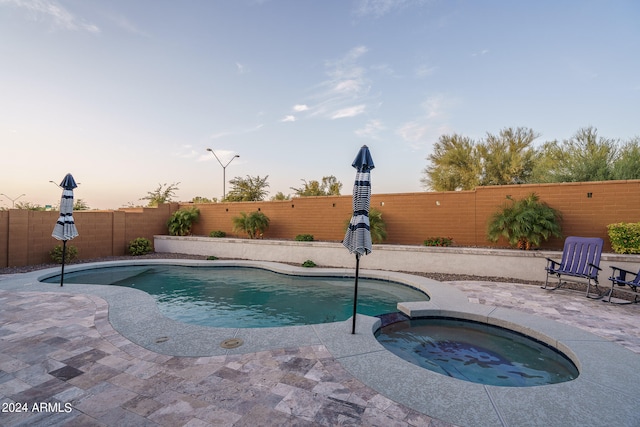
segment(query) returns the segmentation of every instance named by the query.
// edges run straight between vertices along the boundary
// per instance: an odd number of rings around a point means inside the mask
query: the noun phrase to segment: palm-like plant
[[[509,202],[499,211],[492,216],[487,229],[487,236],[490,241],[495,242],[501,237],[506,238],[511,246],[515,246],[521,249],[529,250],[534,246],[539,246],[543,240],[548,240],[550,236],[558,237],[562,236],[560,223],[562,214],[545,203],[539,201],[539,198],[534,192],[525,198],[517,201],[509,198]]]
[[[249,214],[241,212],[239,216],[233,218],[233,230],[236,231],[246,232],[251,239],[253,239],[257,236],[263,234],[269,226],[269,218],[264,213],[256,211]]]
[[[386,225],[382,217],[382,212],[372,207],[369,212],[369,219],[370,231],[372,243],[380,243],[387,239]],[[349,225],[352,218],[347,218],[344,224],[345,232]]]

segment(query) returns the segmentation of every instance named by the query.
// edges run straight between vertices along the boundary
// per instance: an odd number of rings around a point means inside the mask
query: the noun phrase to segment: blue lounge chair
[[[621,304],[628,304],[640,302],[640,271],[635,273],[618,267],[612,266],[612,274],[609,278],[612,284],[610,289],[605,297],[608,297],[607,302]],[[634,294],[634,300],[629,301],[616,298],[612,302],[612,296],[615,289],[622,292]]]
[[[554,290],[560,287],[568,281],[587,284],[586,296],[590,298],[602,298],[602,294],[598,287],[598,272],[601,270],[599,266],[603,245],[603,239],[571,236],[565,240],[562,256],[562,260],[559,262],[547,258],[547,265],[545,269],[547,273],[544,289]],[[555,287],[549,288],[549,276],[556,275],[558,279],[558,283]],[[591,288],[592,284],[595,286],[597,294],[593,296],[591,294]]]

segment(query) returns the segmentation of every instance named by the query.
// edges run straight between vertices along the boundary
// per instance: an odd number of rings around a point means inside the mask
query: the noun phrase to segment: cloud
[[[484,49],[479,52],[475,52],[470,55],[474,57],[481,56],[488,54],[490,51],[488,49]]]
[[[284,122],[294,122],[296,121],[296,117],[292,115],[288,115],[279,121]]]
[[[352,117],[361,113],[365,110],[371,86],[371,82],[366,75],[366,68],[360,64],[362,58],[368,51],[368,47],[360,45],[350,50],[343,56],[337,59],[325,61],[327,79],[318,84],[311,98],[313,102],[311,107],[307,107],[311,112],[311,116],[317,116],[329,119]]]
[[[248,72],[248,68],[244,65],[238,62],[236,62],[236,64],[237,72],[240,74],[245,74]]]
[[[265,125],[260,124],[259,125],[252,127],[244,129],[233,130],[229,131],[223,131],[211,134],[209,139],[219,139],[225,137],[250,133],[258,131]]]
[[[309,108],[307,105],[303,104],[298,104],[293,106],[293,111],[298,112],[303,112],[309,110]]]
[[[428,0],[358,0],[356,8],[355,6],[354,14],[359,17],[370,17],[379,18],[390,13],[412,6],[419,6],[426,3]]]
[[[424,64],[419,66],[418,66],[415,71],[415,75],[420,78],[426,77],[431,75],[435,72],[436,68],[437,67],[429,66]]]
[[[99,33],[100,29],[97,25],[85,22],[82,18],[77,18],[70,12],[54,0],[0,0],[0,4],[9,4],[19,8],[25,9],[29,14],[29,18],[35,21],[50,21],[53,27],[65,30],[78,31],[85,31],[93,33]]]
[[[353,106],[345,108],[335,111],[331,117],[331,119],[338,119],[343,118],[354,117],[361,114],[365,111],[366,107],[365,105],[356,105],[358,106]]]
[[[378,136],[381,131],[385,130],[385,128],[379,120],[369,120],[366,124],[364,128],[356,130],[355,133],[358,137],[374,139],[378,139]]]
[[[187,159],[192,158],[198,157],[199,152],[194,149],[192,145],[184,145],[180,147],[178,151],[174,153],[175,157]]]
[[[409,143],[409,146],[416,150],[421,149],[438,139],[441,134],[449,132],[450,127],[447,122],[448,118],[448,112],[456,102],[446,98],[442,95],[437,95],[428,98],[420,105],[424,113],[419,117],[413,120],[406,122],[400,126],[396,132],[402,139]]]

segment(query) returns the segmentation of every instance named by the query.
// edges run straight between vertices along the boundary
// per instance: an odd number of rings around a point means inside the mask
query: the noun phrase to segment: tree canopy
[[[295,191],[297,197],[320,196],[340,195],[340,191],[343,185],[335,176],[331,175],[323,177],[321,182],[314,180],[308,182],[303,179],[304,186],[299,188],[290,187]]]
[[[267,181],[268,175],[263,178],[259,176],[254,177],[247,175],[246,178],[236,177],[229,181],[232,189],[228,192],[224,201],[228,201],[232,202],[239,201],[263,201],[269,192],[265,189],[270,186]]]
[[[597,129],[593,127],[580,128],[571,138],[561,141],[548,141],[535,148],[534,142],[541,135],[528,128],[504,128],[497,136],[487,132],[486,137],[478,141],[458,134],[442,135],[434,145],[432,154],[427,157],[429,164],[423,171],[422,185],[428,189],[438,191],[470,190],[478,186],[532,183],[599,181],[617,179],[640,179],[640,138],[636,137],[621,146],[619,141],[598,136]]]
[[[175,182],[171,184],[158,184],[158,187],[153,191],[148,192],[146,196],[139,200],[148,200],[148,205],[146,206],[153,207],[160,205],[158,204],[168,203],[172,201],[175,194],[178,189],[179,182]]]

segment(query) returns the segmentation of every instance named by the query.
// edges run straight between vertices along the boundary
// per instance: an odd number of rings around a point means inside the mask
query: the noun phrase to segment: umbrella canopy
[[[357,297],[359,270],[359,264],[360,256],[369,254],[372,250],[372,244],[370,230],[369,216],[370,198],[371,194],[370,171],[375,167],[370,153],[368,148],[365,144],[361,148],[352,165],[357,171],[353,191],[353,213],[343,243],[350,253],[356,253],[356,266],[354,290],[354,299],[352,323],[352,334],[355,334],[357,307]]]
[[[74,198],[73,189],[77,187],[75,180],[71,174],[67,174],[64,178],[60,185],[63,189],[60,205],[60,215],[54,228],[52,236],[58,240],[66,241],[74,238],[78,236],[78,232],[74,222],[73,215]]]
[[[375,167],[368,147],[365,144],[360,150],[352,165],[357,171],[353,191],[353,214],[343,242],[343,244],[350,252],[359,255],[366,255],[372,251],[372,245],[370,232],[369,213],[371,189],[370,176],[370,171]]]

